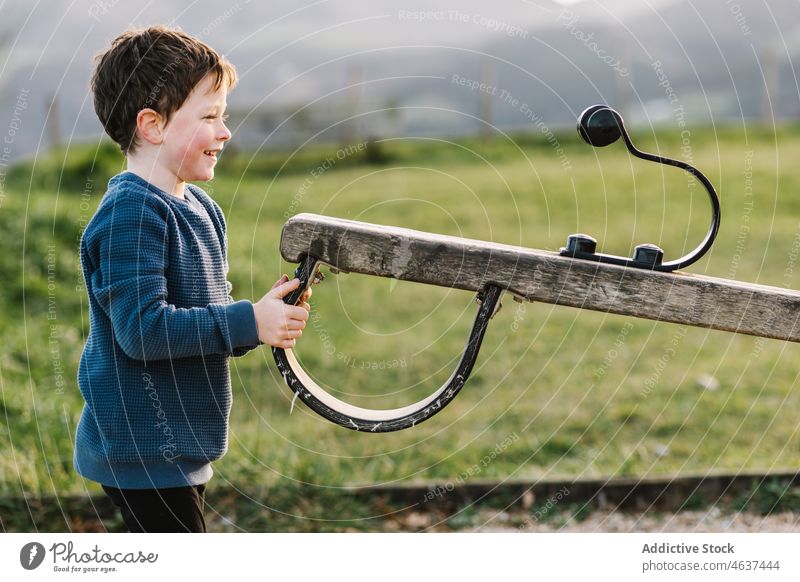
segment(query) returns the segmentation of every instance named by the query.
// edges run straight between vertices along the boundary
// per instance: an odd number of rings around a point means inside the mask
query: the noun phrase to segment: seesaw
[[[293,350],[272,349],[276,364],[290,389],[316,413],[345,428],[374,432],[389,432],[412,427],[432,417],[454,399],[470,375],[488,325],[504,292],[521,301],[534,301],[796,342],[800,340],[800,292],[672,271],[692,265],[711,248],[720,226],[720,204],[713,186],[700,171],[683,162],[642,152],[634,147],[617,112],[600,104],[584,111],[579,118],[578,131],[589,144],[600,147],[611,144],[621,136],[633,156],[686,170],[702,183],[708,192],[712,216],[708,232],[698,247],[680,259],[664,262],[664,251],[652,244],[637,245],[632,258],[597,253],[595,238],[581,234],[571,235],[565,248],[557,253],[309,214],[299,214],[285,222],[279,250],[286,261],[299,264],[295,274],[302,281],[299,288],[285,298],[286,303],[296,304],[303,291],[320,275],[319,265],[328,265],[333,272],[359,273],[476,292],[479,308],[460,361],[449,379],[429,396],[413,404],[396,409],[369,409],[344,403],[313,381],[299,364]]]

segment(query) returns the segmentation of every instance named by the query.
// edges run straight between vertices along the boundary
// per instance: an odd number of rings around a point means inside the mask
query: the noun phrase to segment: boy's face
[[[172,173],[183,181],[207,181],[213,178],[218,153],[222,150],[224,144],[232,135],[224,123],[225,117],[227,87],[223,86],[218,91],[213,91],[213,77],[209,74],[195,87],[185,102],[171,117],[164,129],[162,146],[159,155],[161,162]]]

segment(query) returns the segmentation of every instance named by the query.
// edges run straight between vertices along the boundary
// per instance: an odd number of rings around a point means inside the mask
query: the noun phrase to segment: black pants
[[[189,532],[206,533],[206,524],[203,514],[205,485],[190,486],[174,488],[141,490],[133,489],[117,489],[103,485],[103,489],[121,511],[123,520],[130,532],[162,532]]]

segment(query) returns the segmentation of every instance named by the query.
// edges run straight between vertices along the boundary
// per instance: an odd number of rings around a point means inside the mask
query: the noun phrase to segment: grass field
[[[355,485],[404,481],[448,481],[668,475],[797,467],[800,462],[797,377],[800,348],[793,344],[537,304],[517,304],[506,297],[503,310],[492,320],[474,374],[454,404],[414,430],[388,434],[359,434],[328,424],[298,403],[292,411],[290,390],[280,381],[268,350],[258,350],[237,361],[232,369],[235,396],[228,454],[215,465],[215,485],[241,489],[273,510],[298,491],[336,492]],[[705,192],[683,172],[631,159],[620,144],[598,151],[568,136],[559,136],[562,153],[536,135],[513,140],[396,140],[344,148],[317,146],[292,154],[228,154],[208,190],[227,213],[233,297],[257,300],[281,274],[294,268],[279,259],[280,225],[294,212],[308,212],[556,251],[573,231],[593,234],[604,252],[628,255],[637,243],[658,243],[671,260],[695,247],[707,230],[709,215]],[[76,384],[76,369],[88,323],[77,250],[79,236],[120,160],[105,146],[94,169],[95,147],[85,147],[17,167],[7,176],[0,214],[3,349],[0,364],[0,496],[18,498],[99,492],[72,471],[72,439],[82,403]],[[443,383],[456,363],[477,307],[471,293],[355,275],[330,276],[314,290],[312,318],[297,349],[306,369],[345,400],[377,409],[412,402]],[[720,193],[724,218],[718,240],[708,256],[688,270],[693,272],[791,288],[800,287],[800,170],[800,129],[697,128],[683,138],[674,128],[634,138],[640,148],[691,161],[707,174]],[[358,518],[358,505],[308,504],[304,517],[323,521],[333,514]]]

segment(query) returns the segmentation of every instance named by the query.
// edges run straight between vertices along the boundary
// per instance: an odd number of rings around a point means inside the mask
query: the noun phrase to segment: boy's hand
[[[295,347],[296,339],[302,336],[302,331],[308,321],[310,306],[306,301],[311,295],[311,289],[305,291],[298,306],[286,305],[283,301],[284,297],[299,286],[299,279],[288,280],[288,276],[285,275],[274,284],[269,292],[260,300],[253,305],[255,314],[259,338],[263,342],[273,347],[288,349]]]

